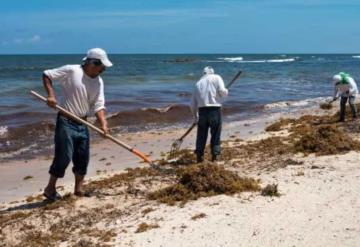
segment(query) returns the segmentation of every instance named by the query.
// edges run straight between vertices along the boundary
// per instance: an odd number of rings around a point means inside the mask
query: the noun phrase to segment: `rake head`
[[[170,159],[172,159],[176,157],[180,149],[180,147],[183,141],[182,139],[179,139],[177,140],[172,144],[169,156]]]

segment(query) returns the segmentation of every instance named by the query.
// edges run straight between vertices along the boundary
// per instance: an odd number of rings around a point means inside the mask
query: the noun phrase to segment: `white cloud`
[[[36,34],[30,37],[24,38],[17,38],[19,37],[13,38],[12,42],[4,41],[1,43],[4,45],[6,45],[10,43],[17,44],[15,45],[32,44],[37,43],[41,41],[41,36]]]
[[[41,41],[41,39],[40,35],[35,35],[28,40],[28,41],[32,43],[35,43]]]

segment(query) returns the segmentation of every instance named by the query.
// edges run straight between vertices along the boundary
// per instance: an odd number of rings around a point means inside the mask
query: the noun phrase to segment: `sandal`
[[[80,191],[76,191],[78,192],[74,192],[74,195],[80,197],[91,197],[93,196],[93,192],[91,191],[84,191],[86,192]]]
[[[50,195],[47,195],[44,191],[43,195],[46,199],[52,202],[54,202],[58,200],[62,199],[62,196],[56,191]]]

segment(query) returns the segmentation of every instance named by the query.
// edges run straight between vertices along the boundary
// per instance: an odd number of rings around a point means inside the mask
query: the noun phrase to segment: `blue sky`
[[[2,0],[0,7],[0,54],[66,53],[83,53],[90,47],[102,47],[111,53],[360,53],[360,0],[242,0],[184,0],[180,1],[168,0],[107,0],[99,1],[89,0],[85,1],[73,0],[34,0],[30,1],[16,0]]]

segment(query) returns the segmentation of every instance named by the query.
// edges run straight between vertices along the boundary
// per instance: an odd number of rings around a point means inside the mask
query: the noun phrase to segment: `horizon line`
[[[310,53],[306,52],[300,53],[296,53],[290,52],[291,53],[282,52],[270,52],[260,53],[254,52],[256,53],[108,53],[108,55],[349,55],[360,54],[360,52],[348,53],[350,52],[342,53],[338,52],[330,53],[326,52],[326,53],[319,52],[321,53]],[[0,54],[0,56],[14,56],[33,55],[82,55],[82,56],[87,53],[3,53],[5,54]]]

